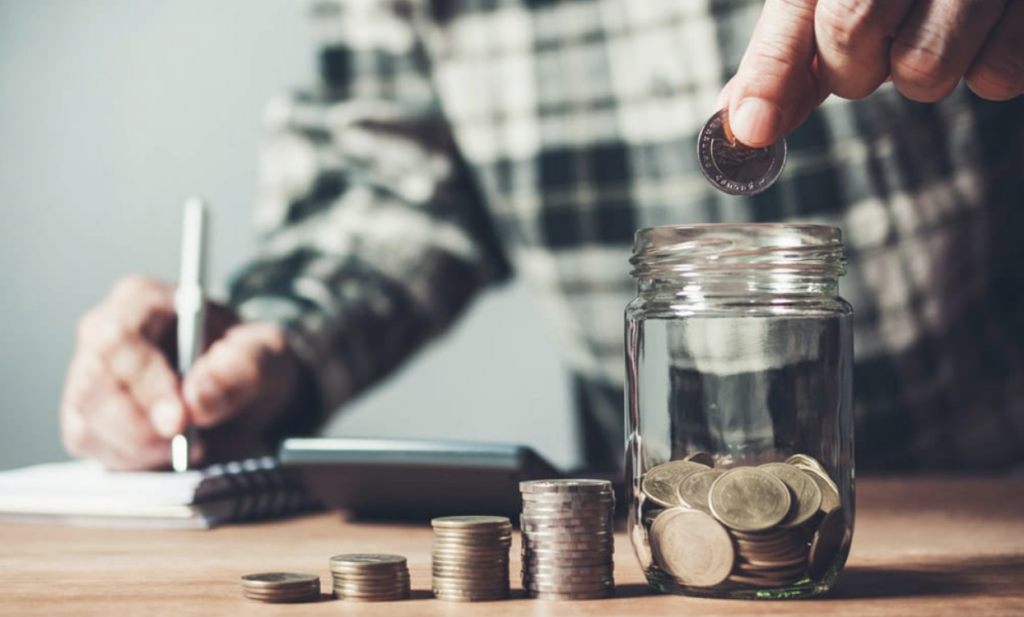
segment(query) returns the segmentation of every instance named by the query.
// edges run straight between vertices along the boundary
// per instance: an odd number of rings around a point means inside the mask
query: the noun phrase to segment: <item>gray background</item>
[[[216,210],[211,242],[213,292],[223,295],[225,277],[242,263],[253,244],[250,221],[256,183],[259,120],[263,103],[273,94],[309,81],[314,68],[311,32],[300,2],[288,0],[174,0],[168,3],[131,0],[0,0],[0,387],[0,469],[65,458],[59,439],[58,406],[77,317],[100,299],[121,274],[141,273],[173,280],[178,260],[181,201],[194,192],[209,198]],[[395,378],[349,407],[329,428],[331,434],[472,439],[529,443],[559,465],[579,462],[564,373],[555,354],[551,329],[529,291],[514,283],[484,295],[450,336],[429,348]]]

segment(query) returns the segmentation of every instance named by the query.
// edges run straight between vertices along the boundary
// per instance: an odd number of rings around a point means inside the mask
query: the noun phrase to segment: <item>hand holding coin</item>
[[[768,146],[796,128],[831,93],[851,100],[866,97],[891,78],[896,88],[911,100],[930,103],[946,97],[963,78],[976,94],[989,100],[1008,100],[1024,94],[1024,50],[1019,33],[1024,32],[1024,2],[967,2],[959,0],[767,0],[737,75],[728,83],[718,102],[727,110],[737,140],[754,148]]]

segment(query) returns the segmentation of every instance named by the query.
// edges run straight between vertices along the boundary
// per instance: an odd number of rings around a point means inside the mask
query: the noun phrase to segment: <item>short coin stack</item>
[[[320,592],[320,583],[318,575],[284,572],[269,572],[242,576],[243,596],[249,599],[269,603],[279,603],[304,602],[318,599]]]
[[[388,601],[405,599],[410,596],[410,580],[406,557],[398,555],[375,553],[357,553],[333,556],[330,560],[330,567],[333,578],[333,592],[336,597],[347,600],[362,601]]]
[[[713,587],[724,584],[763,588],[788,586],[808,577],[819,578],[825,574],[848,541],[849,531],[840,503],[838,489],[819,462],[806,455],[797,454],[782,462],[724,470],[706,466],[707,457],[692,457],[659,465],[646,473],[641,483],[645,505],[644,523],[649,525],[648,537],[651,556],[660,569],[685,585],[696,587]]]
[[[538,599],[575,600],[605,598],[614,594],[613,561],[614,546],[613,523],[615,501],[611,483],[603,480],[528,480],[520,483],[523,501],[523,511],[520,519],[522,535],[522,584],[530,596]]]
[[[432,581],[434,594],[438,599],[454,601],[484,601],[505,599],[510,596],[509,575],[509,549],[511,544],[512,526],[508,517],[492,516],[452,516],[432,519],[434,541],[432,551]]]

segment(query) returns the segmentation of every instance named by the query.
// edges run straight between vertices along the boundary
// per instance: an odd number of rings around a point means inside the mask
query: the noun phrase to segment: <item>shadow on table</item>
[[[981,558],[962,562],[911,564],[899,568],[862,566],[852,566],[845,569],[829,597],[833,599],[859,599],[928,596],[943,596],[997,592],[1015,589],[1024,578],[1024,555],[1007,555]]]

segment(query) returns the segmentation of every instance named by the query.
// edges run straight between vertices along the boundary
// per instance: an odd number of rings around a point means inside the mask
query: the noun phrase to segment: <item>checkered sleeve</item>
[[[310,9],[320,41],[318,87],[273,101],[266,111],[267,131],[257,224],[261,242],[257,256],[234,277],[230,287],[231,303],[245,320],[275,321],[285,326],[291,348],[305,368],[310,393],[317,398],[290,412],[277,432],[285,434],[312,430],[335,408],[390,371],[418,347],[446,328],[480,288],[507,277],[509,268],[472,180],[455,147],[429,78],[429,61],[420,36],[426,15],[416,3],[333,0],[312,2]]]

